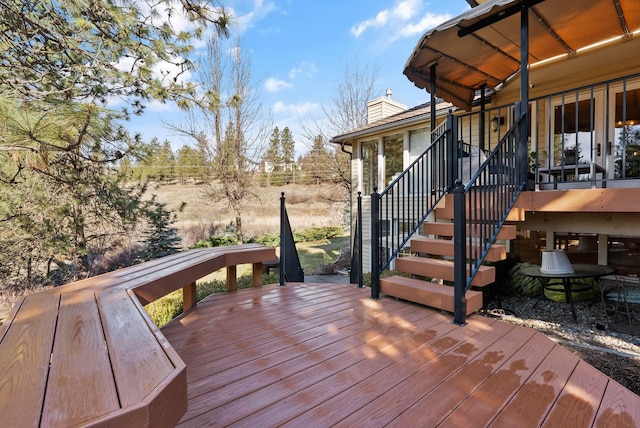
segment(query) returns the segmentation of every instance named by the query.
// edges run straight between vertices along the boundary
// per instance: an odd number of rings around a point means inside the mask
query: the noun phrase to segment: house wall
[[[533,66],[530,71],[530,99],[541,98],[567,89],[596,84],[640,72],[640,37],[622,42],[617,41],[595,48],[582,50],[571,57],[564,57]],[[620,204],[610,201],[595,212],[585,212],[575,208],[567,212],[525,210],[524,221],[515,223],[521,229],[528,229],[550,234],[561,233],[593,233],[604,239],[609,235],[640,237],[640,228],[637,224],[640,197],[632,201],[628,195],[610,192],[616,198],[623,198],[631,204],[631,211],[624,213],[617,212]],[[484,149],[489,150],[494,148],[513,123],[514,114],[512,105],[520,98],[520,80],[517,74],[494,94],[484,117]],[[548,153],[553,137],[549,119],[557,100],[548,98],[533,102],[531,109],[531,140],[534,148],[539,150],[538,165],[551,165]],[[386,127],[384,132],[373,132],[365,137],[350,142],[354,148],[352,170],[353,174],[354,192],[361,190],[361,162],[359,158],[359,142],[374,138],[381,142],[383,137],[400,132],[404,134],[404,167],[408,166],[419,150],[412,149],[408,137],[411,130],[430,128],[429,120],[425,118],[421,123],[413,122],[407,126]],[[455,114],[459,117],[458,140],[476,145],[480,140],[480,115],[471,115],[458,110]],[[592,159],[605,168],[610,176],[614,170],[611,159],[606,159],[603,153],[595,155],[595,144],[600,143],[604,153],[605,144],[613,138],[613,126],[601,125],[595,132],[594,147],[590,147]],[[365,271],[370,271],[370,196],[363,195],[363,266]],[[597,94],[599,88],[594,95],[598,97],[595,114],[603,121],[606,96]],[[619,186],[636,189],[640,187],[634,180],[607,183],[609,187]],[[378,183],[383,179],[384,154],[380,143]],[[565,184],[572,187],[591,187],[592,183],[586,182]],[[606,262],[606,246],[600,249],[599,262]],[[580,95],[580,99],[592,96],[587,92]],[[492,119],[496,123],[497,129],[492,129]],[[443,114],[438,121],[444,120]]]
[[[387,96],[388,97],[382,97],[372,100],[367,103],[368,117],[368,123],[372,123],[382,119],[401,112],[407,109],[407,106]]]
[[[430,122],[424,122],[417,125],[397,128],[389,132],[383,132],[372,134],[352,142],[354,156],[352,158],[352,163],[351,172],[353,193],[352,198],[353,204],[352,217],[354,224],[357,213],[357,193],[364,191],[362,182],[363,170],[363,163],[361,157],[361,143],[365,141],[370,141],[374,140],[378,142],[378,191],[382,191],[387,183],[384,183],[385,176],[384,171],[384,164],[383,141],[384,137],[400,133],[403,137],[403,167],[407,167],[413,159],[409,136],[412,131],[423,129],[429,129]],[[363,242],[362,259],[363,257],[363,272],[370,272],[371,268],[371,195],[362,193],[362,214],[363,222],[362,226]]]
[[[555,60],[532,66],[529,73],[530,83],[529,98],[533,100],[554,94],[570,88],[578,88],[623,77],[640,71],[640,38],[631,38],[623,42],[617,41],[599,47],[581,51],[570,57],[564,56]],[[533,103],[531,123],[537,125],[532,128],[531,140],[534,144],[531,150],[539,149],[539,164],[544,166],[550,153],[550,144],[549,107],[549,99]],[[493,96],[492,105],[507,105],[518,101],[520,96],[520,76],[515,76]],[[596,131],[594,146],[600,143],[603,148],[613,137],[604,133],[606,127],[603,123]],[[595,104],[597,120],[604,121],[605,97],[595,93],[599,101]],[[595,161],[604,166],[609,172],[614,170],[606,165],[607,160],[602,150],[600,157],[596,159],[597,153],[591,154]],[[587,89],[580,94],[581,99],[587,99],[590,95]],[[562,102],[557,99],[550,102],[557,103]],[[604,87],[598,90],[604,91]]]
[[[541,263],[541,252],[546,249],[560,248],[565,249],[574,263],[594,263],[611,265],[617,269],[619,274],[636,276],[640,275],[640,228],[638,224],[638,212],[640,212],[640,187],[624,189],[589,189],[579,190],[526,192],[521,194],[516,204],[516,211],[520,213],[517,219],[509,217],[507,223],[516,225],[521,234],[513,245],[516,250],[513,254],[521,260],[536,263]],[[523,244],[523,240],[530,241]]]

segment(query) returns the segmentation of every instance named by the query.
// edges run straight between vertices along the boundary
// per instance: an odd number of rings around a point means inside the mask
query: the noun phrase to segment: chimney
[[[387,89],[384,97],[380,97],[367,102],[367,109],[368,113],[367,122],[369,124],[401,112],[406,110],[407,106],[399,102],[392,99],[392,89]]]

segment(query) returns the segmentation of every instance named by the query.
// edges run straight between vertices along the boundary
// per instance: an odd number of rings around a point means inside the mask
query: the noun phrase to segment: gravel
[[[607,307],[603,308],[600,301],[591,301],[575,302],[577,321],[573,321],[569,304],[559,303],[544,298],[540,299],[517,296],[504,296],[489,303],[485,311],[486,315],[499,317],[504,321],[533,328],[543,333],[628,389],[640,395],[640,320],[640,305],[629,304],[632,319],[630,321],[627,315],[614,311],[611,302],[607,302]]]

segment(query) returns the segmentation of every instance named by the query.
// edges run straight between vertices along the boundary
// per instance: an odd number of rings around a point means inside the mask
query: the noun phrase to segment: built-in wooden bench
[[[175,426],[187,409],[186,366],[146,313],[143,306],[182,287],[185,313],[196,304],[195,281],[209,274],[227,266],[227,290],[236,290],[236,265],[253,263],[253,286],[262,285],[262,262],[275,259],[275,249],[253,244],[248,245],[191,250],[30,295],[18,302],[0,328],[0,405],[1,425],[9,427],[115,426],[138,427]]]

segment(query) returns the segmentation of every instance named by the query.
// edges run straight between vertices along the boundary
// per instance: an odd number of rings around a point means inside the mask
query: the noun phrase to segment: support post
[[[285,220],[285,200],[284,193],[282,191],[280,201],[280,253],[279,276],[279,286],[285,286],[285,274],[286,252],[286,245],[284,239],[286,231]]]
[[[379,225],[380,227],[379,200],[380,196],[377,190],[375,186],[371,195],[371,297],[378,300],[380,292],[380,286],[379,282],[380,278],[380,268],[379,264],[380,248]]]
[[[226,269],[227,277],[227,291],[236,291],[237,289],[237,270],[235,265],[231,265],[233,266],[227,266],[227,271]]]
[[[264,267],[262,262],[258,262],[260,263],[254,263],[252,266],[252,287],[259,287],[263,285],[263,273]]]
[[[446,186],[453,189],[455,181],[458,177],[458,138],[457,119],[450,111],[447,118],[447,129],[449,129],[449,134],[446,144],[447,179]]]
[[[465,318],[466,314],[466,300],[465,296],[466,290],[466,213],[464,185],[461,180],[457,179],[453,190],[454,198],[454,319],[453,323],[462,326],[466,324]]]
[[[529,6],[523,1],[521,13],[521,67],[520,96],[521,100],[520,109],[520,115],[524,115],[524,119],[520,128],[519,143],[518,143],[520,151],[521,181],[526,186],[528,178],[528,132],[529,120],[528,116],[529,94],[529,23],[528,14]]]
[[[192,308],[196,306],[197,297],[196,294],[196,283],[194,282],[184,287],[183,288],[183,312],[187,312]]]
[[[436,71],[437,63],[435,63],[430,66],[431,81],[430,88],[430,123],[431,121],[430,128],[431,135],[436,128],[436,93]]]
[[[481,107],[480,111],[479,134],[480,134],[479,145],[480,149],[484,151],[485,149],[485,134],[486,112],[485,94],[486,88],[486,84],[482,84],[480,88],[481,93],[480,97]]]
[[[363,237],[362,232],[362,197],[361,192],[358,192],[357,199],[356,225],[355,230],[355,239],[353,243],[354,247],[352,251],[351,266],[350,279],[351,283],[357,284],[359,289],[363,287],[363,275],[362,252],[362,241]]]

